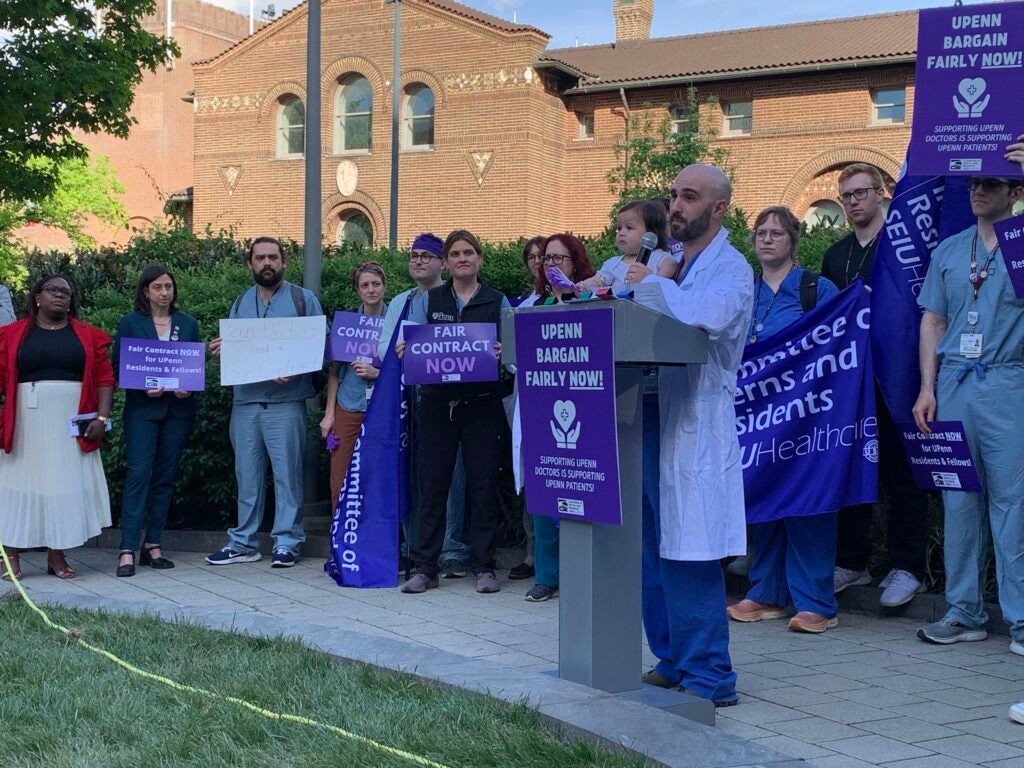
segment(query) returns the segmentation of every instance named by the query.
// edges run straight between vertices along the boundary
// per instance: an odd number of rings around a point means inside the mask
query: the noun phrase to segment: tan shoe
[[[831,628],[837,627],[839,623],[838,616],[827,618],[813,612],[808,611],[804,611],[796,614],[789,622],[789,629],[794,632],[817,633],[822,633]]]
[[[725,609],[730,619],[740,622],[754,622],[764,620],[785,618],[785,610],[782,606],[760,603],[750,599],[745,599]]]

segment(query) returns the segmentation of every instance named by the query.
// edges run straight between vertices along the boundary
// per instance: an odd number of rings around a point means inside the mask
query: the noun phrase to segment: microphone
[[[638,250],[637,260],[640,264],[647,265],[652,252],[657,247],[658,241],[657,235],[651,232],[646,232],[642,237],[639,252]]]

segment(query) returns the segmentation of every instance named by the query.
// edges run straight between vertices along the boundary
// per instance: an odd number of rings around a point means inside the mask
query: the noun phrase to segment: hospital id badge
[[[26,400],[26,407],[30,409],[39,409],[38,394],[35,384],[33,383],[28,393]]]
[[[976,333],[962,333],[960,337],[960,354],[967,359],[976,359],[980,357],[982,353],[983,335]]]

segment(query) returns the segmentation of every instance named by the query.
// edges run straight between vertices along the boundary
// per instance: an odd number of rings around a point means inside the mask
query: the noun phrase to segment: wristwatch
[[[105,424],[109,421],[109,417],[105,416],[99,415],[95,418],[100,421],[101,421],[101,423]]]

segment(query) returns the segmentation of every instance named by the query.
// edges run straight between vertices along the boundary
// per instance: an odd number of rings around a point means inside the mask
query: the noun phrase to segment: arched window
[[[416,83],[408,86],[405,90],[405,96],[403,108],[404,125],[403,138],[403,147],[408,148],[428,148],[434,145],[434,126],[435,104],[434,94],[429,87],[421,83]]]
[[[304,154],[305,126],[305,111],[303,102],[298,98],[292,95],[288,95],[281,98],[277,121],[277,157],[298,156]]]
[[[835,201],[823,199],[815,202],[808,209],[804,217],[804,221],[810,229],[816,226],[841,227],[845,221],[845,216],[842,207]]]
[[[368,217],[360,211],[352,210],[341,213],[337,235],[337,244],[355,244],[370,248],[373,243],[373,229],[372,224]]]
[[[368,79],[357,74],[351,74],[342,79],[335,99],[335,153],[350,151],[370,149],[371,132],[372,90]]]

